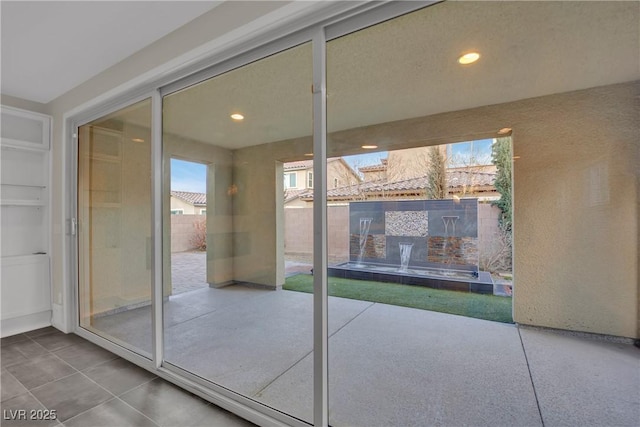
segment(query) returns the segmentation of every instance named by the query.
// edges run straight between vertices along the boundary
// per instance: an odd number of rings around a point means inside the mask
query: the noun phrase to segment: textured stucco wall
[[[513,128],[514,155],[518,157],[514,166],[514,320],[519,323],[629,337],[640,337],[638,325],[638,189],[640,128],[638,124],[640,83],[636,81],[405,120],[338,132],[329,135],[329,157],[353,152],[374,135],[384,135],[388,149],[410,148],[413,140],[434,145],[493,137],[500,128]],[[302,158],[302,148],[311,141],[303,138],[296,141],[268,144],[269,150],[259,147],[247,148],[265,165],[287,153],[289,160],[296,153]],[[267,200],[264,196],[274,188],[254,174],[252,192],[258,197],[250,203],[260,209]],[[272,251],[275,238],[270,237],[260,244]]]
[[[207,213],[206,217],[207,233],[207,282],[212,285],[218,285],[227,283],[233,279],[233,245],[230,237],[233,221],[231,209],[232,197],[227,191],[231,183],[231,173],[232,155],[231,151],[209,144],[178,137],[174,135],[167,134],[163,136],[164,182],[164,188],[170,188],[170,159],[174,158],[207,164]],[[171,293],[171,261],[172,237],[170,207],[170,193],[166,190],[163,194],[163,271],[164,289],[166,294]]]
[[[193,205],[175,197],[170,197],[170,210],[183,210],[182,215],[194,215],[199,212],[200,208],[196,209]]]

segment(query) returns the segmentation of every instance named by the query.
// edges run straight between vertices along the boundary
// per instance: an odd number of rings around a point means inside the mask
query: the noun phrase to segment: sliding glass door
[[[80,326],[149,358],[152,352],[151,303],[151,172],[151,100],[145,100],[80,127],[78,135],[78,194],[79,302]]]
[[[168,368],[190,373],[203,380],[307,421],[312,419],[313,395],[312,384],[308,382],[295,399],[281,391],[289,386],[280,379],[285,372],[293,370],[306,378],[312,377],[312,294],[293,292],[282,288],[293,265],[300,267],[284,250],[286,199],[313,190],[305,174],[312,166],[311,44],[306,43],[230,71],[168,95],[163,98],[163,225],[164,359]],[[304,235],[313,228],[310,222],[305,225],[287,224]],[[307,273],[311,272],[310,253],[297,255],[307,258]]]
[[[635,73],[608,81],[600,64],[622,62],[629,55],[622,35],[619,55],[600,42],[617,31],[603,25],[625,15],[626,6],[606,2],[575,6],[568,1],[533,6],[523,2],[384,2],[348,11],[264,45],[257,42],[235,57],[229,57],[168,83],[159,78],[153,100],[142,101],[78,127],[79,326],[155,362],[129,357],[234,409],[256,410],[290,424],[373,425],[411,425],[536,424],[539,416],[519,333],[513,322],[608,332],[592,312],[596,283],[609,283],[624,300],[635,277],[624,264],[634,253],[626,224],[634,223],[632,188],[638,172],[629,166],[629,131],[623,122],[619,134],[605,125],[633,110],[616,104],[617,96],[630,105],[627,83]],[[513,264],[518,263],[518,303],[512,306]],[[516,256],[511,251],[517,220],[522,231]],[[554,34],[554,43],[544,42],[544,34]],[[615,303],[602,312],[618,312]],[[510,170],[519,174],[516,186]],[[518,189],[517,205],[510,197]]]

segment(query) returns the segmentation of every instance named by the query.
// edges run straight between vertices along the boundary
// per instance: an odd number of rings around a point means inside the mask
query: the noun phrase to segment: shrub
[[[195,231],[191,239],[191,243],[196,250],[206,251],[207,247],[206,230],[206,216],[204,218],[196,220],[193,225],[194,225]]]

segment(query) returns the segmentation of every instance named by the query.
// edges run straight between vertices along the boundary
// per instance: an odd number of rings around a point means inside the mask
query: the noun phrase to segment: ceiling
[[[220,4],[221,1],[4,1],[0,2],[1,20],[1,48],[2,70],[1,90],[4,94],[42,103],[47,103]]]
[[[640,2],[445,2],[330,42],[327,47],[328,99],[329,131],[335,131],[557,93],[640,79]],[[302,45],[214,78],[164,98],[164,125],[165,132],[229,148],[237,148],[310,135],[312,130],[311,90],[312,74],[311,47]],[[457,63],[457,57],[470,50],[477,50],[482,56],[476,64],[464,66]],[[235,123],[229,116],[236,112],[245,114],[245,121]]]

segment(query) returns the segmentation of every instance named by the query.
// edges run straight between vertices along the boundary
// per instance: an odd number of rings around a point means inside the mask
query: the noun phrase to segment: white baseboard
[[[6,337],[52,325],[52,310],[48,310],[38,313],[5,319],[2,320],[0,326],[0,337]]]

